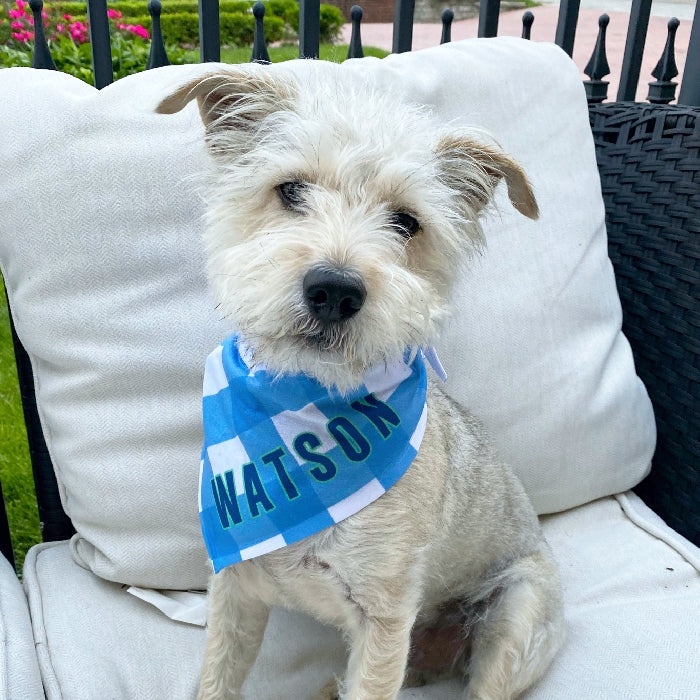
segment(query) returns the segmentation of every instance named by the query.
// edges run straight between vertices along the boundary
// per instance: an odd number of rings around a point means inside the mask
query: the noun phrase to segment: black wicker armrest
[[[650,476],[635,490],[673,529],[700,545],[700,308],[698,304],[700,245],[700,134],[697,107],[651,105],[638,103],[618,103],[591,106],[590,115],[605,203],[610,256],[614,266],[623,309],[623,329],[632,346],[638,374],[645,383],[654,406],[658,430],[658,443]]]

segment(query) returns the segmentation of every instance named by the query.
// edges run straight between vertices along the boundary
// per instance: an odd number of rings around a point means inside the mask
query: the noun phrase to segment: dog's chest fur
[[[376,591],[385,590],[394,600],[410,591],[409,598],[420,602],[419,620],[432,618],[449,600],[480,599],[484,580],[528,548],[534,551],[541,542],[535,515],[516,478],[497,458],[477,420],[459,407],[431,382],[428,391],[428,422],[420,452],[407,472],[385,495],[350,518],[310,538],[254,560],[237,565],[242,585],[251,585],[268,604],[304,610],[327,623],[346,629],[356,627],[365,616],[382,616],[382,599],[377,600]]]

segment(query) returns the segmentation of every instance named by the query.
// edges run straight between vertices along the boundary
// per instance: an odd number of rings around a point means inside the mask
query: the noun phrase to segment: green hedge
[[[138,2],[117,0],[108,2],[108,8],[120,11],[124,17],[135,17],[147,14],[148,0]],[[198,12],[198,4],[196,0],[162,0],[162,14],[169,13]],[[247,0],[222,0],[219,4],[219,11],[229,13],[236,12],[247,13],[254,3]],[[53,2],[46,0],[50,6],[60,7],[63,12],[72,16],[86,16],[86,2]],[[295,0],[287,0],[290,2],[298,6]]]
[[[199,33],[198,3],[194,0],[164,0],[161,18],[161,25],[166,43],[197,44]],[[255,0],[222,0],[219,4],[222,44],[239,46],[252,43],[254,22],[251,10]],[[297,0],[265,0],[266,11],[264,23],[267,42],[275,42],[298,35],[299,25],[299,8]],[[344,19],[340,10],[335,6],[322,4],[320,8],[320,39],[322,43],[332,43],[338,39]],[[141,2],[123,1],[109,2],[108,7],[122,13],[121,21],[126,24],[139,24],[151,30],[151,19],[147,12],[147,0]],[[75,20],[86,20],[86,2],[65,2],[51,3],[61,14],[68,14]]]
[[[185,44],[197,44],[199,33],[199,20],[197,14],[185,13],[175,13],[161,15],[161,28],[166,43]],[[222,45],[243,46],[253,44],[255,18],[251,15],[240,13],[220,13],[220,36]],[[279,17],[272,16],[265,19],[265,34],[268,42],[280,41],[284,36],[285,21]],[[150,15],[130,17],[124,23],[142,25],[151,31],[151,19]]]

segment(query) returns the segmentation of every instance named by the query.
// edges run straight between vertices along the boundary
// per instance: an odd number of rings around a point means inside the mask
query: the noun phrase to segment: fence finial
[[[42,16],[43,4],[43,0],[29,0],[30,9],[32,10],[34,22],[34,45],[32,63],[33,68],[57,70],[56,66],[52,58],[45,35]]]
[[[363,15],[363,11],[361,7],[357,5],[352,5],[350,12],[350,16],[352,24],[351,37],[347,57],[348,59],[357,58],[363,58],[364,55],[361,38],[361,22]]]
[[[252,11],[255,19],[253,51],[252,50],[251,62],[267,64],[271,63],[266,43],[263,20],[265,13],[265,5],[259,0],[253,5]]]
[[[677,84],[671,80],[679,74],[675,61],[675,53],[674,48],[676,32],[680,24],[679,20],[674,17],[669,20],[667,39],[661,58],[652,72],[652,76],[658,80],[649,83],[648,102],[655,104],[668,104],[674,99]]]
[[[454,19],[454,12],[449,8],[445,8],[441,14],[442,30],[440,44],[451,43],[451,26]]]
[[[170,65],[164,43],[160,22],[160,17],[162,9],[162,3],[158,0],[150,0],[147,7],[151,18],[151,44],[146,70],[163,66]]]
[[[605,43],[607,27],[611,18],[606,14],[602,14],[598,20],[599,30],[594,51],[588,63],[584,69],[584,73],[591,79],[584,82],[588,104],[600,103],[607,98],[607,90],[609,82],[601,79],[610,73],[609,65],[607,60]]]
[[[531,28],[535,18],[533,13],[529,10],[523,13],[522,20],[522,31],[521,38],[528,40],[532,39],[531,38]]]

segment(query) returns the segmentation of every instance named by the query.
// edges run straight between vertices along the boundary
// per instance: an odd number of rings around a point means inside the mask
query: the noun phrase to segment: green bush
[[[113,2],[108,2],[108,8],[120,11],[123,17],[129,19],[147,14],[148,0],[143,0],[139,2],[117,0]],[[198,13],[198,0],[162,0],[162,14],[179,13]],[[219,3],[219,12],[236,12],[247,13],[254,3],[247,0],[224,0]],[[86,16],[86,2],[59,2],[53,4],[65,14],[73,16]],[[296,5],[295,0],[290,1]]]
[[[255,20],[252,15],[244,15],[237,13],[220,13],[220,29],[221,43],[225,45],[247,46],[252,45],[254,37],[254,26]],[[284,37],[285,23],[283,18],[275,16],[266,17],[264,24],[266,42],[278,42]],[[198,33],[196,37],[198,43]]]
[[[198,3],[193,0],[164,0],[161,16],[161,27],[166,41],[181,44],[197,44],[199,35]],[[222,0],[219,4],[222,45],[240,46],[252,43],[254,22],[252,11],[254,0]],[[265,0],[266,11],[264,22],[266,38],[269,43],[296,38],[299,30],[299,6],[297,0]],[[320,42],[333,43],[339,38],[344,19],[340,10],[335,6],[322,4],[320,8]],[[151,19],[147,12],[147,0],[141,2],[108,2],[109,8],[121,12],[123,23],[142,25],[151,31]],[[53,5],[63,14],[68,14],[73,18],[85,21],[87,5],[83,2],[63,2]]]
[[[161,15],[161,27],[164,39],[167,43],[182,44],[198,44],[199,30],[199,20],[196,14],[182,12]],[[255,20],[252,14],[234,13],[220,13],[220,36],[222,45],[242,46],[251,45],[253,41]],[[273,16],[265,19],[265,34],[268,42],[280,41],[284,36],[285,21],[279,17]],[[149,15],[128,17],[128,22],[141,25],[151,31],[151,19]]]

